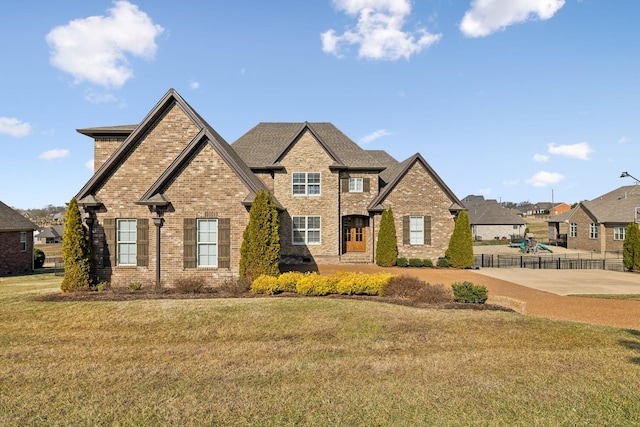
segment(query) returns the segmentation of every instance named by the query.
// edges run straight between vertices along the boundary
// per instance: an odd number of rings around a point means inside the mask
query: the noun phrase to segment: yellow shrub
[[[335,293],[335,279],[332,280],[330,276],[321,276],[315,273],[312,273],[299,280],[296,286],[296,292],[303,295],[326,295]]]
[[[279,292],[296,292],[296,285],[298,281],[305,277],[307,274],[299,272],[287,272],[280,275],[277,280],[278,284],[277,284]]]
[[[342,277],[336,286],[337,293],[350,295],[354,294],[359,295],[376,295],[380,296],[384,294],[384,290],[393,276],[391,274],[383,273],[370,274],[356,273],[351,273],[350,275]]]
[[[251,287],[251,292],[257,294],[263,294],[272,295],[279,292],[278,285],[278,280],[276,277],[267,275],[261,275],[252,282]]]

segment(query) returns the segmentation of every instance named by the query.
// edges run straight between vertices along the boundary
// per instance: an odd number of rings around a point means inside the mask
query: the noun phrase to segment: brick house
[[[28,273],[33,272],[33,233],[38,227],[29,220],[2,202],[0,200],[0,276]]]
[[[640,184],[621,187],[589,201],[583,201],[570,211],[548,220],[550,238],[555,235],[561,236],[561,227],[567,227],[567,248],[592,251],[601,253],[610,252],[622,252],[627,225],[637,220],[640,213]]]
[[[523,236],[526,226],[526,222],[513,210],[502,206],[494,199],[485,200],[483,196],[470,195],[461,200],[467,210],[472,231],[473,240],[493,240],[491,239],[503,240],[510,239],[515,236]]]
[[[77,130],[94,139],[95,174],[77,194],[78,204],[84,208],[96,255],[97,270],[101,280],[116,282],[141,281],[171,281],[182,276],[200,276],[213,281],[237,275],[241,242],[252,200],[261,189],[273,194],[280,212],[281,260],[283,264],[369,263],[374,261],[376,240],[381,212],[391,206],[395,216],[400,256],[434,259],[444,254],[453,229],[455,216],[462,208],[462,204],[419,153],[400,163],[383,151],[364,150],[330,123],[260,123],[230,145],[193,110],[176,91],[170,89],[139,125],[90,128]]]

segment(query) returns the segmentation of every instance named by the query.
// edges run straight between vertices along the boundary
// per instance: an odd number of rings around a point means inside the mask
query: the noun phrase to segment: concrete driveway
[[[587,294],[640,294],[640,273],[619,272],[604,270],[554,270],[510,268],[482,268],[474,271],[480,274],[558,295]]]

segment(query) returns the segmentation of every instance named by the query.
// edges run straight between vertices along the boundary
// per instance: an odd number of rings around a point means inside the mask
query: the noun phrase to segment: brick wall
[[[449,198],[421,164],[415,163],[390,194],[383,203],[384,209],[391,207],[393,211],[398,242],[398,257],[428,259],[435,262],[437,258],[443,256],[448,246],[450,237],[454,228],[454,218],[449,209],[452,203]],[[402,217],[409,215],[431,216],[431,245],[411,245],[403,243],[403,228]],[[375,236],[379,231],[380,217],[378,214],[375,218]]]
[[[20,231],[16,231],[0,232],[0,276],[29,273],[33,271],[33,231],[30,230],[26,232],[26,250],[22,251],[20,241]]]
[[[575,249],[601,252],[604,248],[601,247],[601,241],[600,237],[604,231],[604,226],[599,231],[599,239],[594,239],[590,238],[590,224],[595,222],[585,211],[582,206],[579,206],[571,217],[570,222],[577,224],[577,236],[575,237],[568,236],[567,241],[567,245],[568,249]]]
[[[94,139],[94,172],[98,170],[102,165],[116,150],[122,143],[125,139],[124,137],[120,138],[114,137],[99,137]]]

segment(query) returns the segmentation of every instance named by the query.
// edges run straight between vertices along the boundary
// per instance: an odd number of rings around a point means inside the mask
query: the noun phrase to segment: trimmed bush
[[[34,248],[34,268],[38,269],[43,267],[46,258],[45,254],[42,250],[38,248]]]
[[[640,268],[640,229],[636,223],[629,223],[626,229],[625,238],[623,244],[623,264],[624,268],[630,271],[639,270]]]
[[[397,260],[396,265],[400,267],[407,267],[409,264],[407,258],[402,257],[398,257]]]
[[[278,285],[278,278],[268,275],[261,275],[254,280],[251,285],[251,292],[257,294],[262,294],[271,295],[275,294],[279,292]]]
[[[442,257],[437,259],[437,267],[443,268],[447,268],[451,266],[449,261],[446,257]]]
[[[372,295],[383,296],[386,287],[393,276],[389,274],[381,273],[372,274],[356,273],[348,273],[347,275],[343,275],[336,284],[336,291],[338,294],[349,295]]]
[[[62,292],[72,292],[78,290],[89,290],[93,282],[93,253],[87,229],[83,225],[81,215],[75,198],[72,198],[68,206],[65,216],[65,224],[63,236],[62,250],[62,254],[64,265],[64,276],[61,285]]]
[[[277,209],[271,193],[261,190],[254,198],[249,214],[249,221],[244,231],[240,254],[239,273],[241,277],[251,281],[263,274],[274,276],[279,274],[280,251],[279,222]]]
[[[397,242],[395,224],[392,209],[390,208],[383,211],[380,221],[380,227],[377,240],[375,260],[377,265],[384,267],[391,267],[396,265],[398,252],[397,247]]]
[[[279,292],[296,292],[296,285],[301,278],[305,277],[305,274],[300,272],[287,272],[280,275],[277,279],[277,285]]]
[[[421,259],[414,258],[410,258],[408,261],[408,265],[411,267],[422,267],[423,265],[423,263]]]
[[[315,273],[307,275],[298,281],[296,285],[296,292],[302,295],[307,295],[322,296],[334,293],[336,293],[336,286],[337,282],[336,277],[326,276],[322,276]]]
[[[473,241],[468,214],[466,211],[460,211],[455,221],[455,227],[450,239],[449,245],[445,253],[446,257],[449,261],[451,266],[457,268],[472,268],[474,263],[473,246]]]
[[[186,278],[181,278],[176,280],[175,285],[176,290],[180,293],[188,294],[191,293],[199,293],[203,291],[205,283],[204,279],[200,277],[188,277]]]
[[[424,259],[422,262],[423,267],[427,267],[432,268],[434,267],[434,265],[431,259]]]
[[[488,292],[485,286],[477,285],[467,281],[462,282],[458,282],[451,284],[455,302],[468,303],[481,304],[485,303],[488,297]]]

